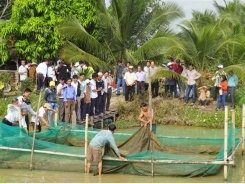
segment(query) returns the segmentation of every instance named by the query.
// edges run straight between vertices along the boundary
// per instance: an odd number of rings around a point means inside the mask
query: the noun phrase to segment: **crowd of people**
[[[139,65],[136,72],[130,62],[127,62],[125,66],[122,60],[118,61],[114,79],[110,70],[103,72],[95,72],[90,76],[85,76],[84,69],[88,67],[87,62],[76,62],[74,66],[68,66],[62,60],[58,60],[55,67],[48,59],[38,65],[31,63],[26,64],[23,59],[18,70],[20,77],[20,82],[22,82],[28,77],[36,75],[37,85],[37,91],[45,88],[44,96],[45,104],[39,109],[38,114],[31,108],[31,104],[28,98],[32,91],[27,88],[22,95],[14,99],[12,103],[8,105],[8,112],[3,121],[4,124],[13,125],[20,121],[20,113],[22,125],[28,133],[29,125],[28,113],[32,114],[30,122],[34,123],[37,115],[37,123],[38,131],[41,131],[41,123],[49,127],[54,126],[54,113],[58,113],[59,120],[64,122],[71,123],[73,113],[78,123],[83,123],[87,114],[95,118],[99,118],[110,112],[110,102],[113,91],[113,81],[116,81],[116,95],[124,95],[126,101],[132,101],[137,94],[142,102],[146,101],[146,94],[149,87],[149,80],[155,75],[159,68],[163,68],[176,73],[187,79],[184,81],[179,78],[169,77],[164,78],[165,86],[163,97],[173,96],[177,98],[183,99],[186,105],[191,97],[191,107],[196,103],[197,91],[199,95],[198,100],[203,109],[212,101],[217,101],[216,111],[225,107],[227,96],[230,95],[231,101],[231,107],[235,108],[235,90],[238,83],[238,78],[231,69],[227,75],[223,69],[223,65],[219,64],[215,73],[212,79],[214,83],[213,90],[213,100],[211,94],[208,86],[201,86],[197,88],[196,82],[202,75],[196,70],[192,64],[187,65],[174,58],[167,63],[157,67],[153,61],[146,61],[146,66]],[[149,123],[149,113],[147,104],[143,102],[141,108],[141,114],[138,119],[144,127]],[[155,98],[159,96],[159,89],[161,80],[151,80],[152,97]],[[48,116],[48,121],[43,118],[46,113]],[[22,111],[17,111],[19,106]],[[32,68],[35,68],[35,74],[32,69]],[[156,128],[153,128],[154,134]]]

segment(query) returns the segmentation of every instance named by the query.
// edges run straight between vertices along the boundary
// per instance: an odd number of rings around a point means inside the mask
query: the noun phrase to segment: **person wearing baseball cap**
[[[220,78],[221,75],[225,75],[226,77],[226,74],[224,70],[223,71],[223,66],[224,65],[220,64],[217,66],[217,70],[215,74],[212,78],[212,79],[214,82],[213,98],[213,100],[217,100],[217,98],[219,91],[220,88],[219,85],[221,81]]]
[[[55,112],[56,113],[57,111],[53,109],[52,108],[50,104],[49,103],[45,103],[42,107],[39,108],[38,112],[37,127],[39,132],[41,132],[41,124],[45,124],[45,126],[48,126],[46,127],[51,128],[51,126],[48,121],[44,118],[47,113],[51,111],[51,112]]]
[[[58,107],[56,97],[57,91],[55,87],[55,83],[54,81],[50,81],[49,84],[49,88],[47,88],[45,89],[44,100],[51,106],[51,110],[52,109],[58,110]],[[53,121],[54,123],[52,116],[53,118],[53,111],[49,111],[48,114],[48,120],[50,125],[52,126],[54,125]]]

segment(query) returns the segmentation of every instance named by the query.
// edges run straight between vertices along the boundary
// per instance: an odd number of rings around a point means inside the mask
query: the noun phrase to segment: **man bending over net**
[[[138,119],[141,123],[141,126],[144,126],[146,129],[147,125],[150,125],[150,109],[149,109],[147,104],[143,102],[143,104],[142,102],[140,106],[141,108],[141,112],[138,118]],[[154,112],[152,108],[152,131],[155,135],[156,133],[156,125],[155,121]]]
[[[107,143],[110,143],[110,145],[114,150],[117,155],[121,161],[124,161],[124,157],[120,156],[120,154],[117,146],[116,145],[113,135],[112,135],[116,129],[116,127],[114,124],[110,124],[109,126],[109,130],[103,130],[97,133],[96,135],[91,141],[89,145],[87,154],[86,158],[88,162],[87,165],[87,174],[88,172],[89,174],[92,162],[93,161],[97,161],[98,163],[99,176],[102,172],[102,148],[104,148]]]

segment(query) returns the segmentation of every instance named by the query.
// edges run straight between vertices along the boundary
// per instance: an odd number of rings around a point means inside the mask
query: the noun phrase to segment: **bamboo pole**
[[[29,149],[19,148],[4,147],[0,147],[0,149],[5,150],[19,151],[26,152],[32,152],[32,151],[36,153],[40,153],[54,155],[67,156],[72,157],[85,158],[85,155],[72,154],[59,152],[52,151],[36,150]]]
[[[58,120],[58,116],[59,112],[57,111],[58,112],[54,113],[54,123],[57,127],[58,123],[57,125]]]
[[[35,140],[36,131],[36,127],[38,116],[38,112],[40,107],[40,103],[42,94],[42,90],[43,92],[42,88],[41,88],[39,96],[38,104],[36,113],[36,117],[34,125],[33,135],[32,146],[31,153],[30,166],[30,170],[34,169],[33,168],[33,156],[34,152]]]
[[[235,109],[231,110],[232,114],[232,126],[233,130],[232,128],[233,132],[232,130],[233,137],[232,146],[232,152],[234,152],[235,148],[236,135],[235,134],[235,110],[233,110]],[[232,160],[234,160],[234,165],[232,166],[235,166],[235,155],[234,153]]]
[[[184,160],[186,161],[180,160],[153,160],[154,163],[159,164],[195,164],[216,165],[233,165],[233,161],[231,160],[230,162],[229,160],[225,161],[220,161],[210,160],[204,161],[200,161]],[[50,151],[38,150],[34,150],[35,153],[39,153],[46,154],[55,155],[72,157],[81,158],[86,158],[86,155],[73,154],[58,152]],[[5,150],[20,151],[25,152],[29,152],[33,151],[31,149],[17,148],[4,147],[0,147],[0,149]],[[133,160],[127,159],[123,162],[138,163],[150,163],[153,161],[149,160]],[[115,158],[110,157],[102,158],[102,160],[115,161],[121,162],[120,159],[113,157]]]
[[[84,145],[85,151],[84,150],[85,160],[85,172],[86,174],[87,162],[86,156],[87,154],[88,140],[88,128],[89,114],[86,114],[85,130],[85,147]]]
[[[21,129],[22,123],[22,118],[21,111],[21,107],[18,108],[19,120],[19,126]],[[20,129],[20,136],[22,136],[22,133]]]
[[[245,136],[245,104],[243,104],[242,120],[242,137],[244,140]],[[245,153],[245,142],[243,142],[242,145],[242,155],[244,155]]]
[[[150,147],[151,163],[151,176],[154,177],[154,171],[153,156],[153,149],[152,134],[152,96],[151,83],[151,79],[150,66],[148,69],[148,78],[149,84],[148,88],[149,92],[149,103],[150,119]]]
[[[238,144],[235,148],[231,155],[226,159],[228,160],[233,160],[233,158],[235,154],[239,147],[245,140],[244,138],[241,138],[239,143]]]
[[[228,145],[228,139],[227,141],[228,137],[228,106],[225,106],[225,111],[224,126],[224,162],[227,161],[227,151],[228,147],[227,143]],[[224,165],[224,180],[228,180],[227,179],[228,170],[227,165]]]

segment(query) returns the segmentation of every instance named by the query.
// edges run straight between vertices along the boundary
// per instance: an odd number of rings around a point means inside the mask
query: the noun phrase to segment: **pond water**
[[[54,183],[52,182],[67,183],[77,182],[82,183],[95,183],[99,182],[106,183],[129,183],[127,182],[136,183],[165,183],[163,182],[172,183],[221,183],[225,182],[240,183],[245,183],[245,156],[241,154],[241,146],[236,153],[236,167],[228,166],[228,177],[227,181],[224,181],[223,176],[223,168],[214,176],[186,178],[188,177],[177,177],[157,176],[153,177],[147,176],[127,175],[123,174],[105,174],[101,176],[93,176],[93,174],[88,175],[83,173],[75,172],[64,172],[52,171],[34,170],[32,171],[28,170],[6,169],[0,169],[0,182],[17,182],[15,183],[45,182]],[[218,138],[222,138],[224,134],[223,130],[219,129],[212,129],[191,127],[169,126],[158,126],[157,133],[159,135],[173,136],[188,137],[201,137],[210,138],[214,137]],[[127,130],[118,130],[117,132],[133,132],[137,130],[137,128]]]

